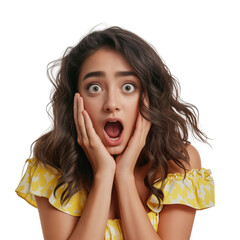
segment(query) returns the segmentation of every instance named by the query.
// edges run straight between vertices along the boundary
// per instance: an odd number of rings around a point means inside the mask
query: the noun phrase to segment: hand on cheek
[[[76,93],[74,99],[74,119],[77,132],[77,138],[78,144],[82,147],[90,162],[92,166],[94,174],[98,172],[104,172],[109,171],[114,173],[116,165],[114,160],[112,156],[108,152],[101,140],[95,131],[90,117],[87,112],[84,108],[83,98],[81,97],[79,93]]]
[[[129,141],[127,146],[123,153],[122,153],[116,157],[117,169],[116,168],[117,173],[116,174],[120,173],[125,172],[132,174],[133,174],[136,163],[142,149],[145,145],[147,136],[151,126],[151,123],[142,117],[142,116],[139,112],[136,123],[136,127],[133,135]]]

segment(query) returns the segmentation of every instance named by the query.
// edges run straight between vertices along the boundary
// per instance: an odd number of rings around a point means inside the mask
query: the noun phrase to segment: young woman
[[[163,239],[189,239],[196,210],[214,206],[214,186],[210,170],[202,168],[198,151],[188,142],[188,125],[197,138],[206,143],[207,137],[198,127],[196,111],[195,106],[181,102],[178,95],[178,84],[155,51],[144,40],[132,33],[117,27],[113,27],[100,31],[94,31],[81,40],[75,47],[67,49],[62,59],[52,63],[49,69],[49,76],[55,88],[52,98],[53,116],[54,124],[52,130],[35,141],[33,158],[28,159],[28,168],[15,192],[38,209],[41,221],[44,239],[89,239]],[[60,66],[55,80],[52,79],[51,70]]]

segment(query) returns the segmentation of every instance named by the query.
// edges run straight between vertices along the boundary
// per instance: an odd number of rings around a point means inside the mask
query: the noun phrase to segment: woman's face
[[[84,101],[84,107],[91,119],[95,130],[106,148],[111,155],[116,155],[122,153],[126,147],[135,129],[135,125],[139,110],[139,104],[138,106],[141,85],[136,73],[123,56],[113,50],[101,48],[87,58],[83,63],[81,67],[78,83],[78,90]]]

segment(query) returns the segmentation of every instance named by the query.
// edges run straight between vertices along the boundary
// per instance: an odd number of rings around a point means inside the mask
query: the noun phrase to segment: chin
[[[109,154],[114,155],[118,155],[122,153],[124,151],[124,147],[122,146],[115,146],[113,147],[106,147],[106,148],[109,153]]]

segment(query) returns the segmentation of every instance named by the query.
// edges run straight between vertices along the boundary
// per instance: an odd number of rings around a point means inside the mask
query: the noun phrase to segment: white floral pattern
[[[164,202],[158,207],[158,201],[155,195],[152,194],[148,199],[147,204],[151,210],[148,214],[147,214],[156,232],[157,231],[159,220],[159,214],[164,204],[183,204],[198,209],[202,209],[214,206],[214,185],[210,170],[208,170],[203,168],[199,170],[193,169],[186,174],[186,178],[182,175],[177,173],[175,174],[168,174],[163,185],[159,180],[155,182],[154,186],[158,188],[162,188],[164,195]],[[60,196],[64,189],[64,186],[58,189],[55,197],[53,193],[59,177],[60,177],[60,173],[55,169],[51,167],[46,167],[35,159],[33,158],[28,159],[28,167],[16,190],[17,194],[35,207],[37,207],[35,199],[35,196],[40,196],[48,198],[50,203],[59,210],[74,216],[80,216],[85,204],[87,197],[87,193],[84,188],[71,197],[70,201],[66,205],[62,206],[60,202]],[[120,219],[108,219],[105,235],[105,240],[122,240],[123,236]]]

